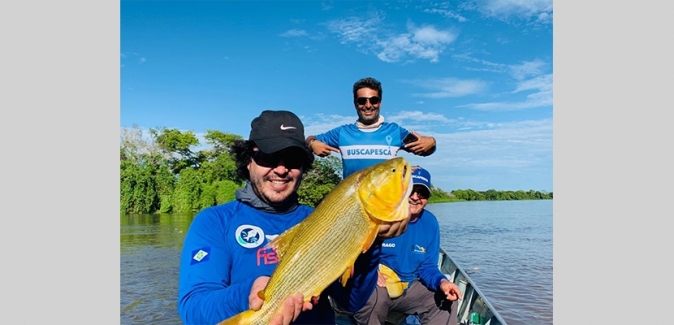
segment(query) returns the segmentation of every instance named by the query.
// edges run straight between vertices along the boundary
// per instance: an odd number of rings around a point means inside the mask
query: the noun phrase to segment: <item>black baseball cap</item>
[[[260,150],[265,153],[270,154],[289,147],[297,147],[307,151],[304,134],[304,126],[298,117],[293,112],[280,110],[279,111],[265,110],[251,122],[251,130],[249,140],[253,141]]]

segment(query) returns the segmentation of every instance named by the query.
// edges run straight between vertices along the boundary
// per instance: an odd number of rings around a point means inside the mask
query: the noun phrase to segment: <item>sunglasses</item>
[[[414,186],[410,196],[415,193],[416,193],[418,198],[421,199],[428,199],[430,195],[429,196],[428,190],[424,187],[418,186]]]
[[[257,165],[268,168],[276,168],[283,160],[283,165],[288,169],[298,169],[302,167],[304,163],[305,157],[301,154],[297,153],[292,155],[291,152],[279,153],[271,154],[267,154],[260,151],[255,151],[253,155],[253,159]]]
[[[374,97],[359,97],[355,100],[358,105],[365,105],[368,100],[373,105],[375,105],[379,103],[381,99],[377,96],[372,96]]]

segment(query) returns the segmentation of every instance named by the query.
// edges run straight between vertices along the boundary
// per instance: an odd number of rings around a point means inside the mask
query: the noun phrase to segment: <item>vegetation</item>
[[[237,189],[241,188],[245,183],[236,176],[236,165],[229,150],[235,139],[244,139],[240,136],[207,129],[205,139],[211,149],[194,151],[201,143],[192,131],[182,132],[176,129],[150,129],[148,134],[134,126],[121,130],[120,161],[120,212],[126,214],[194,212],[204,208],[233,200]],[[313,206],[341,180],[341,164],[338,158],[330,156],[325,158],[317,158],[313,169],[306,173],[298,192],[300,202]]]
[[[553,193],[551,192],[530,190],[526,192],[522,190],[514,191],[499,191],[492,189],[485,191],[475,191],[470,189],[464,190],[454,190],[449,193],[444,192],[440,189],[431,186],[432,195],[428,203],[437,203],[463,201],[489,201],[512,200],[528,200],[553,199]]]
[[[149,130],[149,135],[135,127],[121,129],[120,158],[120,212],[126,214],[169,213],[195,212],[207,207],[234,200],[236,191],[245,184],[236,175],[236,166],[229,149],[236,139],[244,139],[240,136],[208,129],[204,137],[210,149],[193,151],[200,143],[194,132],[163,128]],[[303,180],[298,192],[300,203],[314,206],[341,181],[342,167],[339,158],[332,156],[316,158],[313,169],[305,173]],[[552,199],[552,193],[533,191],[489,191],[455,190],[449,193],[431,185],[432,195],[428,203],[481,200],[513,200]]]
[[[431,184],[431,196],[428,201],[429,204],[434,203],[441,203],[450,202],[465,201],[465,200],[457,198],[450,193],[448,193],[439,188],[436,187]]]
[[[553,199],[553,193],[551,192],[530,190],[526,192],[522,190],[514,191],[497,191],[493,189],[490,189],[486,191],[476,191],[468,189],[469,190],[453,190],[452,195],[458,199],[469,201],[478,201],[509,200],[528,200],[549,199]]]

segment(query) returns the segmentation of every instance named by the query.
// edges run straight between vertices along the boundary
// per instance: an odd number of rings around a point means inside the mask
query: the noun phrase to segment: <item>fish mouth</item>
[[[364,181],[359,189],[359,193],[363,206],[371,218],[386,222],[393,222],[403,220],[410,216],[410,209],[408,199],[412,191],[413,185],[411,181],[411,165],[402,157],[397,157],[375,165],[372,169],[372,172],[365,177]]]

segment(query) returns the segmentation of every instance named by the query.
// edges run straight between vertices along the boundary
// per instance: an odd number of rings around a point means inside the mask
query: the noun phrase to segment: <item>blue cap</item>
[[[429,172],[425,169],[424,169],[419,166],[414,166],[411,174],[412,176],[412,180],[414,185],[422,185],[428,189],[428,196],[429,198],[432,193],[430,188],[431,184],[431,177]]]

